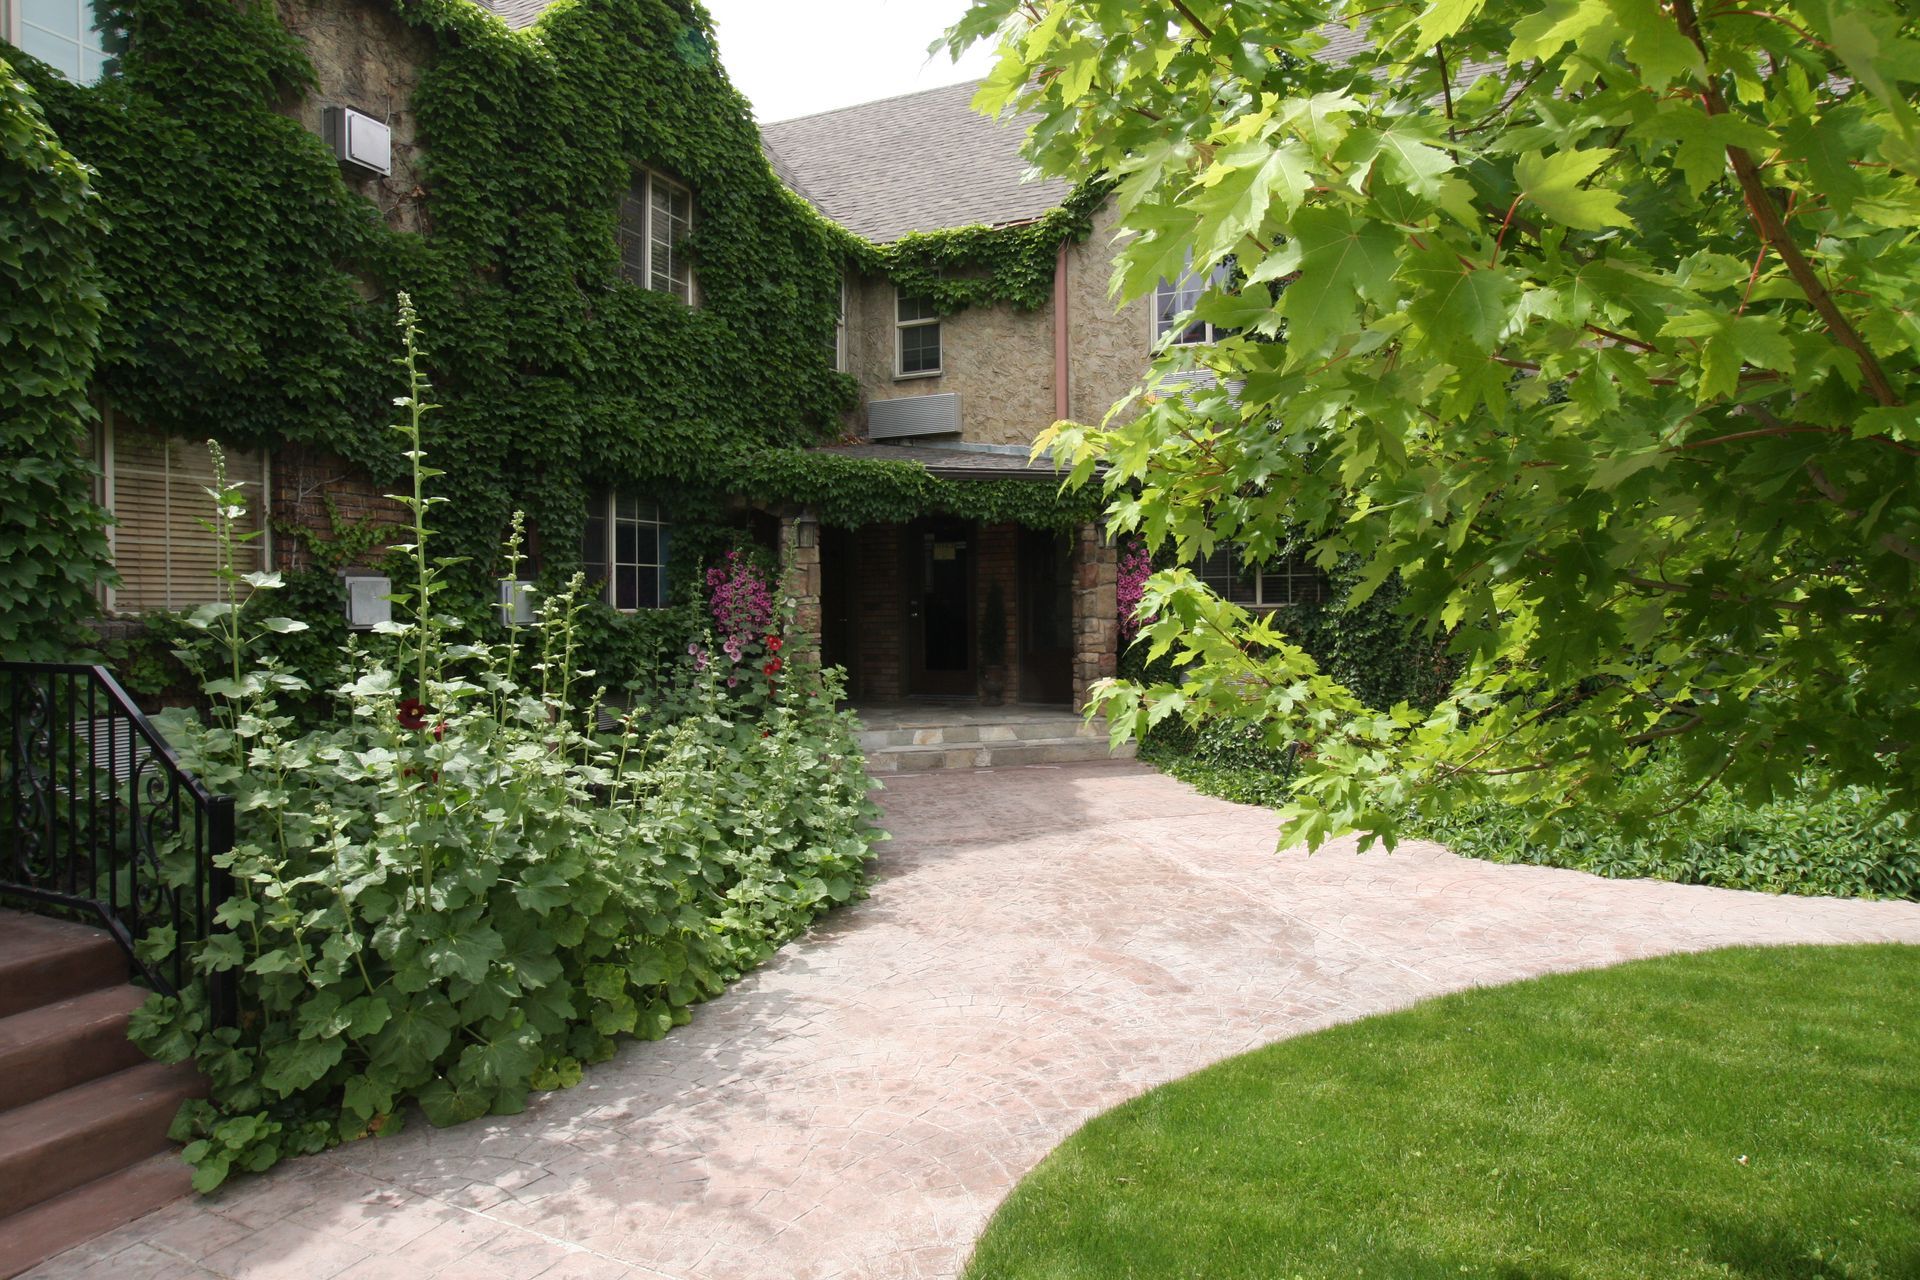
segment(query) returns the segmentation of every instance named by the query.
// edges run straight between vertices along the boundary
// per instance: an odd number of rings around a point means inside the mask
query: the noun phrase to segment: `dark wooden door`
[[[1066,535],[1022,529],[1019,551],[1020,581],[1019,623],[1020,651],[1018,657],[1022,701],[1069,704],[1072,699],[1073,626],[1071,584],[1071,541]]]
[[[908,694],[919,696],[971,697],[976,691],[973,612],[974,529],[969,522],[929,517],[910,525],[904,549],[906,562],[903,577],[907,588]]]
[[[851,530],[823,525],[820,529],[820,559],[821,659],[824,666],[841,666],[847,670],[846,695],[855,700],[862,695],[856,661],[852,624],[855,540]]]

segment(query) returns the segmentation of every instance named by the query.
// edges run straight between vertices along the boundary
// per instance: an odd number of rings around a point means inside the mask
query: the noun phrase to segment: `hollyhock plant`
[[[765,573],[736,549],[728,552],[724,564],[709,569],[706,576],[711,613],[718,630],[733,646],[728,649],[729,655],[737,662],[741,655],[733,650],[767,632],[775,616],[774,593]]]

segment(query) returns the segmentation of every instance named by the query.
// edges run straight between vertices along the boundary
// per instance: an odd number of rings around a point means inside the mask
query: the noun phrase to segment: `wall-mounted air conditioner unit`
[[[535,619],[534,598],[536,594],[535,584],[529,580],[497,579],[498,595],[497,614],[503,625],[518,626],[531,625]]]
[[[392,155],[391,130],[385,123],[349,107],[325,107],[323,114],[324,139],[338,159],[347,166],[369,173],[390,176]]]
[[[350,630],[364,631],[391,620],[391,602],[388,598],[392,590],[390,580],[383,576],[355,575],[343,575],[346,588],[346,618]]]
[[[956,434],[961,430],[959,394],[955,393],[911,395],[869,401],[867,409],[869,439],[878,440],[929,435]]]

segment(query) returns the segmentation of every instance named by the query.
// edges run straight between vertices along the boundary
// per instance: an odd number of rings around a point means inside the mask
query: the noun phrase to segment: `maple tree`
[[[1096,699],[1118,733],[1138,733],[1170,715],[1258,725],[1271,745],[1297,744],[1300,765],[1284,835],[1317,843],[1346,828],[1391,838],[1408,815],[1494,794],[1547,815],[1569,804],[1626,805],[1622,780],[1656,748],[1677,764],[1675,793],[1635,804],[1677,809],[1716,783],[1756,799],[1843,782],[1873,786],[1903,809],[1920,800],[1920,428],[1913,405],[1920,340],[1920,50],[1913,11],[1878,0],[1457,0],[1396,4],[1371,0],[977,0],[947,42],[1002,41],[978,105],[1037,112],[1027,152],[1043,172],[1117,179],[1116,297],[1136,299],[1187,268],[1214,280],[1193,313],[1233,336],[1160,352],[1150,379],[1100,424],[1058,424],[1043,441],[1086,482],[1103,463],[1110,525],[1191,562],[1226,541],[1253,564],[1297,548],[1324,565],[1358,556],[1370,586],[1399,576],[1408,624],[1448,636],[1461,673],[1437,707],[1368,707],[1287,640],[1285,615],[1249,614],[1175,568],[1149,581],[1143,642],[1175,660],[1181,680],[1102,685]],[[1165,376],[1198,367],[1216,376],[1175,386]]]

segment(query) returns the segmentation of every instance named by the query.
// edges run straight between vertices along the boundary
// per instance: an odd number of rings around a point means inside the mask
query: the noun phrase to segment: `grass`
[[[1021,1183],[994,1216],[965,1274],[968,1280],[1197,1277],[1578,1280],[1633,1277],[1888,1280],[1920,1274],[1920,947],[1732,949],[1462,993],[1271,1046],[1162,1087],[1089,1122]]]

